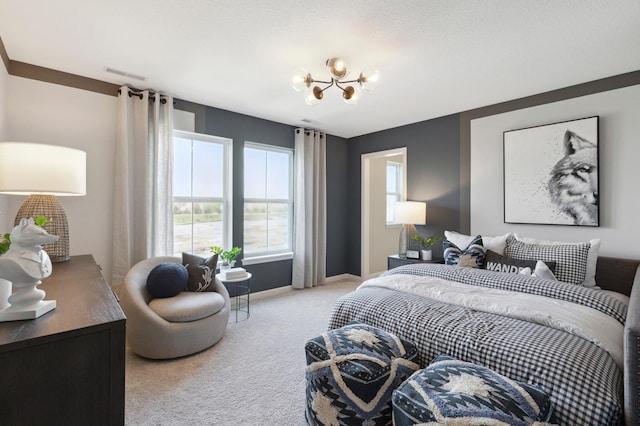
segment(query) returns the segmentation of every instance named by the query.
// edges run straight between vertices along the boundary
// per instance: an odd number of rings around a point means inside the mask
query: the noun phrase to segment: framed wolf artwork
[[[504,180],[504,223],[599,226],[598,159],[599,116],[593,116],[580,119],[521,129],[507,131],[503,132]]]

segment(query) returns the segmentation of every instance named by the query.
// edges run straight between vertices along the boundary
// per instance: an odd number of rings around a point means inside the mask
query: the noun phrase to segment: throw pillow
[[[214,291],[215,273],[217,266],[218,255],[214,254],[208,258],[203,258],[199,256],[182,252],[182,262],[188,272],[188,276],[187,291],[197,292],[208,291]]]
[[[503,254],[507,238],[512,234],[508,233],[504,235],[493,237],[482,236],[483,245],[485,249],[494,251],[499,254]],[[467,247],[475,238],[474,236],[462,234],[454,231],[444,231],[445,238],[459,247]]]
[[[501,255],[491,250],[487,250],[486,255],[486,269],[491,271],[512,273],[519,274],[525,267],[533,271],[536,267],[537,261],[528,259],[517,259]],[[547,262],[548,268],[552,271],[554,271],[556,266],[556,262]]]
[[[597,285],[595,280],[597,260],[599,253],[599,248],[601,243],[601,239],[592,239],[587,243],[590,245],[588,255],[585,279],[582,284],[584,287],[593,287]],[[565,242],[548,240],[544,240],[520,236],[517,232],[514,237],[518,240],[528,244],[555,245],[585,244],[587,242],[579,243]]]
[[[556,281],[557,279],[546,263],[541,261],[537,261],[533,272],[530,267],[523,268],[519,273],[519,274],[532,276]]]
[[[186,268],[181,264],[170,262],[157,264],[150,272],[147,278],[146,287],[151,296],[155,298],[166,298],[176,296],[185,289],[188,279],[188,273]]]
[[[512,380],[485,367],[462,361],[446,356],[439,356],[426,368],[415,373],[393,393],[393,423],[397,426],[406,426],[420,424],[526,425],[537,424],[541,422],[555,423],[552,404],[549,395],[537,387],[525,383]]]
[[[549,245],[529,244],[519,241],[516,238],[512,237],[508,239],[505,251],[505,255],[519,259],[538,259],[546,262],[551,261],[556,261],[556,266],[555,275],[557,280],[573,284],[582,285],[585,279],[587,264],[587,260],[590,243],[560,245],[560,244]]]
[[[478,234],[465,249],[461,249],[449,240],[445,240],[443,244],[445,264],[450,265],[455,265],[463,267],[482,268],[484,267],[485,259],[485,252],[482,241],[482,237]]]

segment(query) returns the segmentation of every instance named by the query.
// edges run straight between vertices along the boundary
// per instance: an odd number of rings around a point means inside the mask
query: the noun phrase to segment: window
[[[231,210],[231,155],[232,143],[230,139],[178,131],[174,131],[174,170],[173,193],[174,255],[179,256],[182,251],[203,256],[209,256],[211,246],[231,247],[231,225],[232,219]]]
[[[250,258],[292,252],[293,216],[293,151],[289,149],[253,143],[246,141],[244,151],[244,254]]]
[[[387,170],[386,187],[387,194],[386,197],[386,224],[389,225],[395,224],[394,211],[394,206],[397,201],[402,201],[404,184],[403,186],[403,167],[402,163],[391,161],[387,161],[386,172]]]

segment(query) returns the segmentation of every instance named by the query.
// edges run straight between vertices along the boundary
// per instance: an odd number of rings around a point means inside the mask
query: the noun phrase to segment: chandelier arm
[[[316,80],[312,78],[311,81],[311,83],[316,83],[327,84],[331,84],[333,83],[333,79],[332,81],[326,81]]]
[[[331,82],[327,82],[315,81],[321,83],[328,84],[327,86],[322,89],[321,88],[322,92],[323,92],[334,85],[335,81],[336,80],[332,79]]]
[[[357,82],[360,83],[361,83],[361,79],[359,77],[358,79],[350,80],[336,80],[336,83],[344,84]],[[340,87],[339,85],[338,87]]]
[[[339,84],[344,84],[354,82],[359,80],[347,81],[341,81],[335,80],[335,85],[344,92],[347,90]]]

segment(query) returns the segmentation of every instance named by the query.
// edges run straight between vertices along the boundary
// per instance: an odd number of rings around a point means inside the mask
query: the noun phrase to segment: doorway
[[[389,223],[388,212],[389,207],[387,181],[387,164],[399,165],[398,188],[398,201],[406,201],[406,178],[407,174],[406,159],[407,148],[403,147],[395,149],[363,154],[361,160],[361,278],[366,279],[376,276],[387,269],[387,256],[398,252],[398,238],[402,225]]]

